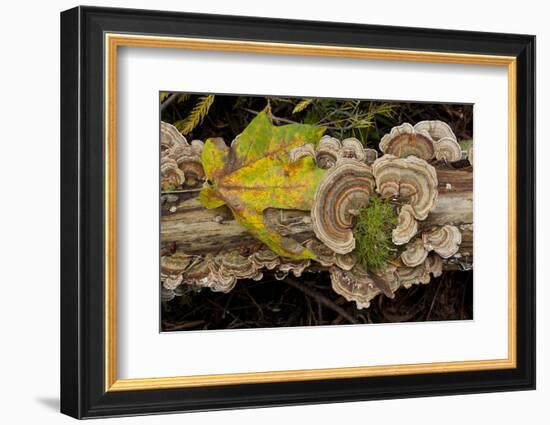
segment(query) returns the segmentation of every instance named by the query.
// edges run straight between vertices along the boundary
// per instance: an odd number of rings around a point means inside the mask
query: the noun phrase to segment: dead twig
[[[426,317],[426,321],[428,321],[429,320],[436,301],[439,293],[439,291],[443,282],[439,281],[437,284],[437,286],[431,303],[430,306],[428,313]]]
[[[298,281],[287,277],[284,281],[289,285],[299,290],[310,297],[314,299],[318,302],[331,309],[343,317],[349,322],[354,324],[358,323],[349,313],[321,294],[313,290],[309,287]]]
[[[161,114],[165,109],[181,94],[179,93],[173,93],[161,104],[160,110]]]

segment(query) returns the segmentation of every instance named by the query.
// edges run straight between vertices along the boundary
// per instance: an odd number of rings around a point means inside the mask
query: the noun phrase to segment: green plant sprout
[[[391,233],[397,222],[397,218],[393,208],[389,201],[384,200],[379,197],[375,196],[370,198],[368,206],[359,210],[359,211],[353,231],[356,242],[355,254],[360,264],[366,269],[382,269],[392,257],[392,252],[395,252],[395,247],[392,241]]]

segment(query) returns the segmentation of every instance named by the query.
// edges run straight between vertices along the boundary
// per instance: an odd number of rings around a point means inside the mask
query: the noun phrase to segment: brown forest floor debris
[[[297,279],[279,281],[267,275],[264,281],[241,280],[230,293],[218,293],[205,289],[198,292],[190,289],[183,295],[163,304],[162,331],[258,328],[361,323],[379,323],[454,320],[468,320],[473,318],[472,305],[473,290],[472,281],[472,272],[447,272],[425,285],[416,285],[408,289],[403,288],[397,291],[394,300],[381,296],[372,301],[370,308],[358,310],[353,302],[348,302],[332,290],[329,276],[309,273]]]

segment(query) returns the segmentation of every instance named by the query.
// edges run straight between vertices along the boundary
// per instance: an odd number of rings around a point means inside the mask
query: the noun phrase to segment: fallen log
[[[246,247],[257,242],[246,230],[235,221],[230,210],[225,206],[214,209],[207,209],[197,200],[197,193],[187,194],[163,211],[161,222],[161,240],[163,245],[169,245],[178,250],[199,255]],[[425,221],[420,222],[420,230],[447,224],[460,225],[471,225],[473,221],[473,208],[472,175],[470,171],[445,169],[437,171],[439,192],[436,204]],[[264,214],[265,221],[279,232],[288,235],[301,242],[314,236],[309,212],[267,209]],[[471,243],[471,226],[463,229],[463,241],[460,249],[471,255],[472,250]]]
[[[252,179],[250,172],[233,176],[245,167],[233,145],[229,148],[220,140],[211,143],[211,150],[230,160],[212,165],[204,154],[202,142],[188,143],[178,134],[164,141],[169,154],[164,155],[161,185],[165,191],[161,197],[161,282],[165,291],[175,291],[183,285],[223,292],[231,291],[239,279],[261,280],[266,272],[273,273],[276,279],[285,280],[290,273],[299,278],[303,272],[328,272],[332,289],[349,301],[355,301],[359,309],[368,307],[372,299],[381,293],[391,298],[400,287],[429,283],[432,277],[440,276],[444,269],[471,269],[473,262],[473,176],[471,167],[457,169],[445,164],[453,163],[458,167],[464,166],[461,149],[449,125],[437,121],[425,121],[412,126],[406,123],[394,128],[380,143],[381,158],[376,159],[378,152],[366,149],[357,139],[340,140],[324,136],[316,146],[305,144],[289,150],[290,162],[263,168],[278,170],[274,179],[266,172],[263,180]],[[297,196],[304,202],[280,202],[293,199],[284,189],[302,188],[302,180],[294,181],[296,162],[305,157],[327,172],[303,179],[317,182],[309,190],[307,200],[301,191]],[[197,199],[201,183],[207,176],[213,186],[204,192],[203,201],[210,206],[229,205],[207,210]],[[389,200],[398,216],[395,226],[391,221],[392,211],[378,202],[370,202],[375,194]],[[307,212],[277,208],[304,208]],[[242,221],[236,223],[232,212]],[[390,229],[392,244],[387,243]],[[379,263],[377,253],[384,254]]]

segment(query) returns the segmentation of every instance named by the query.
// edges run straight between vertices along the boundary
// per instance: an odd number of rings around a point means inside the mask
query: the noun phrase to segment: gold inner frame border
[[[516,217],[516,89],[517,81],[515,56],[505,56],[436,52],[299,44],[171,37],[106,33],[104,37],[105,56],[104,71],[105,124],[104,135],[105,159],[105,273],[104,278],[105,300],[105,330],[105,366],[104,373],[105,391],[128,391],[264,383],[404,375],[427,373],[442,373],[491,370],[516,368],[517,362],[517,294],[516,257],[517,250]],[[502,359],[351,367],[221,374],[123,379],[117,379],[116,270],[117,261],[116,250],[116,139],[117,57],[118,47],[135,47],[161,48],[311,56],[418,62],[502,66],[507,68],[508,76],[508,327],[508,358]]]

